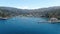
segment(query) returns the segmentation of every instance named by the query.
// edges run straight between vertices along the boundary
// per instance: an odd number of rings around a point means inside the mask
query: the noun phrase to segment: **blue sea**
[[[47,18],[43,18],[31,17],[22,17],[16,16],[18,17],[13,17],[6,20],[1,20],[0,18],[0,34],[60,34],[60,23],[53,24],[46,22],[48,23],[44,23],[42,22],[47,21]],[[40,21],[41,21],[41,23],[37,23]]]

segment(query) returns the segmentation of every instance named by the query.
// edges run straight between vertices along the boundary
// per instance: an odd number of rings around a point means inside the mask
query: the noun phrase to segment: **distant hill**
[[[18,16],[18,15],[29,16],[27,15],[31,16],[38,17],[44,16],[42,17],[52,17],[50,16],[54,15],[60,18],[60,6],[56,6],[52,7],[45,8],[33,9],[29,10],[31,9],[21,9],[9,7],[0,7],[0,16],[5,17]]]

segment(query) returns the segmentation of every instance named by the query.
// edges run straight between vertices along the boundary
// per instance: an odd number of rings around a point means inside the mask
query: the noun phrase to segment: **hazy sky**
[[[13,7],[25,9],[30,9],[41,8],[53,6],[60,6],[60,0],[0,0],[0,6],[4,6]]]

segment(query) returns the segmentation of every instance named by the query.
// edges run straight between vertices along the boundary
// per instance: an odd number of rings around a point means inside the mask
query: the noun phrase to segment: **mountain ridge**
[[[29,9],[18,9],[18,8],[13,8],[13,7],[0,7],[0,16],[2,16],[4,14],[4,15],[6,14],[6,16],[8,15],[8,16],[10,15],[10,16],[25,15],[26,17],[27,15],[31,15],[35,17],[40,17],[41,15],[44,15],[45,16],[45,15],[47,16],[48,13],[52,13],[52,14],[54,13],[57,12],[57,13],[60,13],[60,6],[48,7],[48,8],[31,9],[30,11]],[[52,13],[52,12],[54,12]]]

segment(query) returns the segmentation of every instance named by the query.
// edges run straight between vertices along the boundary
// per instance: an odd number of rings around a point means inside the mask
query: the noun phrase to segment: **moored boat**
[[[9,18],[6,17],[0,17],[1,20],[5,20]]]
[[[3,20],[9,19],[7,18],[0,18]]]

